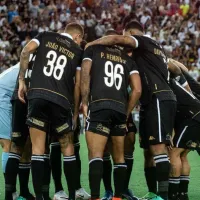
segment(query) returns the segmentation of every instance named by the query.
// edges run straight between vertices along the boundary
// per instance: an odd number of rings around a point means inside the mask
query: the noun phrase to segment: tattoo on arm
[[[88,101],[90,89],[90,73],[92,62],[88,60],[86,60],[82,62],[81,78],[81,91],[82,99],[82,103],[86,105],[88,104]]]
[[[26,71],[28,68],[29,60],[30,52],[29,52],[27,47],[24,47],[24,48],[21,54],[20,59],[20,66],[19,79],[20,79],[24,80]]]

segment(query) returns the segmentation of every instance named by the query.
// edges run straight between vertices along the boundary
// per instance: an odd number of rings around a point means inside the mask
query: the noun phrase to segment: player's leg
[[[190,165],[188,160],[188,156],[187,156],[190,151],[191,150],[185,150],[182,154],[181,152],[181,157],[182,167],[180,179],[179,192],[179,199],[182,200],[187,200],[189,199],[188,194],[188,189],[190,178]]]
[[[129,183],[133,167],[134,161],[133,155],[135,147],[135,135],[137,131],[137,129],[133,121],[132,116],[131,114],[127,122],[127,128],[128,130],[125,137],[124,152],[125,162],[127,166],[125,182],[124,188],[123,197],[127,199],[136,199],[136,198],[133,193],[131,189],[129,189]]]
[[[101,111],[91,112],[89,111],[90,114],[86,121],[86,138],[89,155],[89,182],[91,193],[91,199],[99,199],[100,197],[100,185],[103,174],[103,154],[108,138],[110,132],[109,121],[111,113],[110,110],[99,110]]]
[[[197,150],[195,149],[199,147],[198,146],[200,139],[199,131],[200,129],[200,124],[198,121],[190,119],[191,120],[187,120],[180,122],[182,123],[176,123],[175,126],[175,135],[173,140],[174,144],[174,146],[178,149],[184,149],[184,151],[181,151],[180,156],[181,168],[180,177],[182,174],[187,176],[184,177],[183,175],[182,180],[183,185],[182,186],[184,191],[188,191],[189,177],[190,167],[187,158],[188,150]],[[179,197],[181,200],[188,199],[188,195],[186,194]],[[181,184],[180,184],[178,189],[182,191]],[[184,178],[185,180],[185,181],[183,180]]]
[[[80,150],[80,145],[79,138],[81,129],[81,125],[80,120],[78,117],[77,123],[77,127],[75,131],[74,132],[74,149],[76,158],[77,168],[77,174],[78,178],[77,176],[76,189],[76,198],[87,199],[89,199],[91,196],[87,193],[85,189],[81,187],[81,167]]]
[[[52,176],[54,181],[55,189],[55,193],[56,193],[63,190],[63,188],[61,178],[62,174],[61,157],[61,151],[60,144],[57,138],[58,137],[53,136],[53,141],[51,143],[51,148],[50,159],[52,172]]]
[[[0,144],[2,148],[3,152],[2,153],[2,170],[4,175],[5,175],[6,167],[9,155],[11,142],[11,134],[10,136],[11,130],[11,125],[10,127],[11,121],[11,116],[9,112],[10,111],[5,110],[1,108],[0,109]]]
[[[44,157],[44,174],[43,185],[42,189],[43,195],[44,200],[50,200],[49,193],[50,184],[51,174],[50,157],[49,153],[50,155],[49,140],[50,134],[49,132],[46,138],[45,152]]]
[[[110,138],[109,138],[105,148],[104,150],[103,159],[103,180],[105,191],[105,193],[101,200],[111,200],[113,196],[112,182],[111,178],[112,180],[112,165],[110,152],[111,142]]]
[[[61,153],[61,149],[60,144],[57,137],[56,136],[52,134],[51,150],[50,157],[51,167],[53,180],[54,180],[55,189],[55,193],[54,198],[55,200],[60,198],[61,199],[68,199],[68,197],[64,190],[63,191],[62,180],[62,164]]]
[[[12,132],[11,147],[9,157],[6,168],[6,184],[5,193],[6,199],[7,199],[11,198],[12,194],[12,193],[16,191],[16,183],[17,175],[19,171],[19,165],[20,161],[23,151],[29,132],[25,130],[26,124],[25,126],[26,120],[27,110],[27,106],[19,101],[20,100],[16,100],[12,102]]]
[[[66,134],[61,134],[63,135],[59,137],[60,147],[61,145],[61,151],[63,155],[63,160],[64,172],[66,179],[68,187],[69,195],[69,199],[75,200],[75,187],[78,175],[77,174],[77,168],[76,159],[74,151],[73,138],[73,132],[69,132]]]
[[[0,144],[2,148],[2,170],[5,177],[5,172],[8,159],[9,155],[10,148],[11,142],[9,139],[2,139],[1,137],[0,142]]]
[[[150,104],[146,110],[146,116],[148,120],[147,121],[146,132],[148,136],[148,141],[150,145],[150,150],[153,156],[154,161],[156,166],[156,178],[158,187],[158,191],[157,192],[159,196],[165,200],[169,199],[168,198],[169,175],[170,167],[166,146],[166,144],[170,144],[170,141],[174,125],[174,120],[176,112],[176,102],[172,101],[159,101],[154,95]]]
[[[42,190],[44,175],[44,155],[45,151],[46,135],[47,130],[48,132],[49,123],[48,125],[49,117],[50,115],[51,117],[49,102],[45,100],[41,99],[33,99],[29,101],[28,115],[27,124],[29,125],[30,129],[30,136],[32,144],[32,156],[31,160],[32,178],[34,190],[36,196],[36,200],[42,200],[43,198]]]
[[[152,155],[150,151],[151,150],[145,149],[144,150],[144,171],[146,182],[148,189],[148,193],[142,198],[145,199],[152,198],[156,196],[157,192],[157,188],[156,173],[156,169],[154,160]]]
[[[22,156],[20,160],[19,167],[18,176],[19,174],[20,191],[20,196],[28,200],[33,200],[35,199],[33,195],[30,193],[29,188],[29,179],[31,164],[31,157],[32,151],[31,153],[32,148],[31,141],[30,142],[30,137],[28,137],[23,152]]]
[[[52,123],[52,127],[57,136],[60,143],[61,149],[61,151],[63,155],[63,160],[64,172],[66,179],[68,187],[69,195],[69,199],[75,200],[75,184],[77,180],[77,168],[76,159],[74,151],[74,147],[73,138],[74,135],[72,131],[72,117],[71,110],[66,110],[62,108],[62,107],[52,103],[51,106],[52,106],[51,115],[52,113],[51,119]]]
[[[173,148],[173,149],[169,151],[169,155],[171,164],[171,167],[169,181],[169,198],[170,200],[174,200],[178,199],[179,186],[180,182],[180,178],[182,165],[180,156],[183,151],[184,153],[184,149],[182,148]]]
[[[112,154],[114,165],[114,170],[113,174],[115,190],[114,195],[114,199],[120,198],[121,200],[124,190],[125,186],[126,174],[127,165],[126,165],[124,157],[124,143],[125,135],[127,130],[126,119],[126,115],[120,113],[115,111],[112,111],[113,115],[112,116],[112,128],[111,132],[112,140]],[[136,199],[138,198],[133,198]]]
[[[141,199],[149,199],[153,198],[157,196],[157,188],[156,173],[156,169],[155,164],[152,153],[151,152],[149,149],[149,137],[147,133],[146,127],[148,123],[148,122],[146,121],[150,119],[147,119],[145,110],[142,106],[140,110],[139,130],[139,138],[140,146],[143,150],[144,156],[144,174],[146,179],[146,183],[148,188],[148,193]]]

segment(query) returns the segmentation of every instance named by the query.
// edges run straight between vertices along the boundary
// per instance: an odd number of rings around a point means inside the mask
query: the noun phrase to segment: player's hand
[[[173,139],[174,138],[170,137],[170,144],[171,145],[167,146],[168,150],[169,151],[173,149],[174,148]]]
[[[94,45],[93,42],[90,42],[85,45],[85,50],[90,46]]]
[[[87,118],[88,116],[88,105],[82,104],[82,109],[84,118]]]
[[[25,96],[27,92],[27,88],[24,80],[19,79],[19,86],[18,93],[18,97],[21,102],[26,103],[25,98]]]

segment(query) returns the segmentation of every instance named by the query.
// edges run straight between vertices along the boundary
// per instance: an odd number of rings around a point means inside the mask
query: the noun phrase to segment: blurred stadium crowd
[[[200,0],[73,0],[0,0],[0,72],[15,64],[19,59],[20,53],[24,45],[40,32],[45,31],[56,31],[64,27],[66,23],[73,21],[77,21],[85,27],[86,32],[85,39],[91,41],[104,35],[105,31],[109,29],[114,29],[121,33],[124,25],[129,19],[138,19],[144,25],[147,35],[159,41],[163,45],[166,52],[169,56],[174,58],[185,64],[190,70],[190,72],[194,78],[200,81]]]

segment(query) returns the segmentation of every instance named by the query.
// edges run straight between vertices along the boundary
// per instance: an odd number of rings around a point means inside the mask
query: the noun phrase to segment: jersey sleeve
[[[30,41],[32,41],[36,42],[38,46],[40,46],[41,40],[44,33],[43,31],[42,33],[40,33],[35,37]]]
[[[132,35],[133,36],[129,36],[134,40],[135,40],[136,46],[136,48],[145,48],[145,42],[146,38],[144,36]]]
[[[93,55],[93,46],[91,46],[87,48],[84,52],[83,56],[83,60],[88,60],[92,61]]]
[[[130,70],[129,75],[136,74],[136,73],[139,74],[138,68],[137,65],[134,61],[131,61],[130,66]]]
[[[185,87],[188,83],[184,75],[181,73],[180,75],[175,77],[176,81],[180,83],[179,84],[183,87]]]

